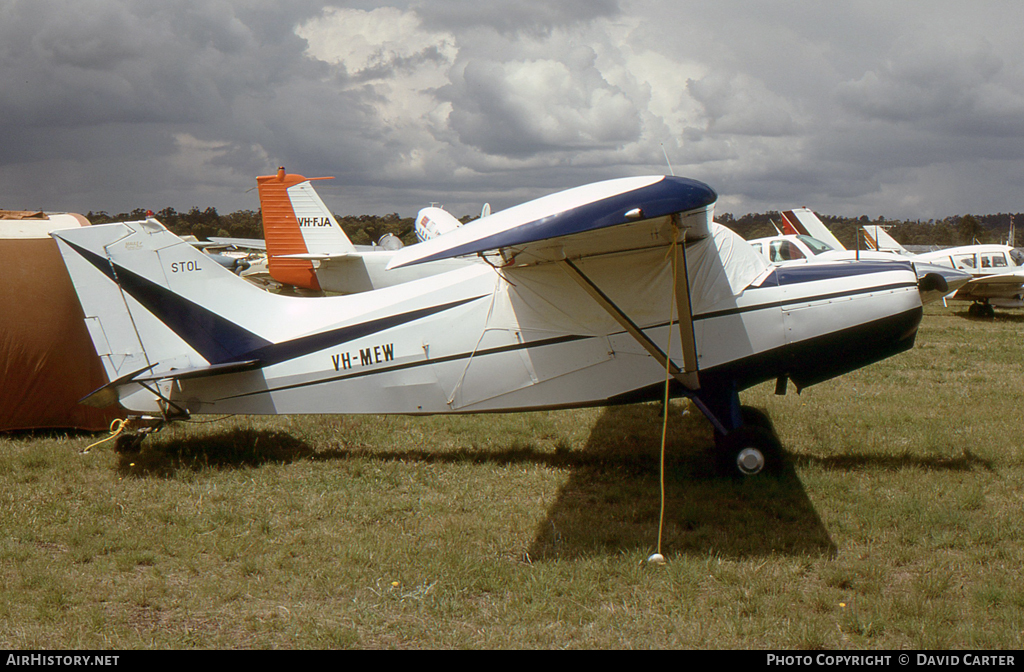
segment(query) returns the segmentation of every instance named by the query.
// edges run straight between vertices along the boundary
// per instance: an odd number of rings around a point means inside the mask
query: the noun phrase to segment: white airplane
[[[782,213],[785,230],[791,232],[794,228],[791,223],[798,215],[801,219],[814,218],[822,227],[816,234],[828,239],[830,244],[806,233],[784,233],[774,236],[749,240],[749,244],[771,264],[791,266],[795,264],[818,263],[834,263],[838,261],[885,261],[894,259],[894,254],[872,250],[866,251],[847,251],[841,244],[810,210],[804,210],[796,216],[792,210]],[[942,299],[970,281],[971,275],[942,265],[928,263],[916,257],[912,261],[919,278],[919,289],[923,304]]]
[[[345,296],[301,298],[269,294],[245,282],[169,232],[155,218],[53,232],[80,299],[92,339],[110,382],[82,400],[97,407],[120,402],[136,429],[117,438],[118,450],[136,450],[144,437],[167,422],[199,414],[414,414],[505,412],[628,403],[661,398],[668,384],[673,396],[689,398],[713,424],[718,467],[734,473],[751,474],[780,467],[780,445],[762,415],[740,404],[739,391],[772,379],[781,395],[790,380],[798,390],[912,348],[922,314],[919,281],[911,262],[899,259],[783,267],[770,265],[736,234],[712,221],[717,193],[702,182],[677,177],[650,176],[617,179],[578,187],[519,205],[395,253],[387,266],[399,270],[459,258],[455,268],[393,286]]]
[[[270,277],[278,282],[310,291],[351,294],[396,285],[442,272],[456,269],[476,261],[450,258],[436,263],[385,272],[393,256],[403,245],[395,235],[387,234],[372,246],[353,245],[330,211],[313,188],[312,181],[334,178],[309,178],[296,174],[287,174],[284,168],[280,168],[276,175],[257,177]],[[414,227],[417,238],[422,241],[458,228],[462,223],[442,208],[432,206],[419,211]]]
[[[945,298],[970,302],[969,315],[979,317],[991,317],[994,313],[994,307],[1017,308],[1024,306],[1024,253],[1008,245],[982,244],[963,246],[916,254],[909,252],[877,224],[861,227],[870,252],[902,256],[920,264],[928,264],[936,271],[941,267],[958,270],[970,275],[971,279]],[[846,250],[813,212],[805,207],[782,213],[786,243],[777,242],[775,238],[755,241],[764,244],[765,252],[795,255],[804,251],[798,245],[808,237],[824,241],[837,250]],[[866,252],[859,252],[863,258]]]

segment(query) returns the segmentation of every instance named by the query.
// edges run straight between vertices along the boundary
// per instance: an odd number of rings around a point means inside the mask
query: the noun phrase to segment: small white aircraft
[[[1024,252],[1008,245],[982,244],[962,246],[915,254],[908,251],[877,224],[862,227],[867,246],[871,252],[902,256],[920,264],[928,264],[936,271],[938,266],[958,270],[970,275],[971,279],[946,298],[963,301],[970,301],[969,314],[976,317],[991,317],[994,313],[994,307],[1017,308],[1024,306]],[[795,255],[801,253],[798,245],[809,237],[828,242],[835,250],[846,250],[813,212],[805,207],[782,213],[785,234],[782,238],[760,239],[756,242],[765,244],[765,251],[770,254],[784,244],[787,248],[785,253]],[[784,238],[788,243],[776,242]]]
[[[352,294],[395,285],[462,267],[473,260],[449,259],[430,264],[389,271],[385,270],[394,255],[403,245],[396,236],[387,233],[373,246],[358,246],[353,244],[312,186],[312,181],[334,178],[309,178],[296,174],[287,174],[284,168],[280,168],[276,175],[257,177],[270,277],[278,282],[298,288],[320,292]],[[462,223],[443,208],[433,206],[420,210],[413,226],[417,237],[421,242],[455,229]]]
[[[779,468],[781,447],[763,416],[739,403],[739,391],[771,379],[782,394],[790,380],[798,390],[912,348],[922,314],[918,277],[911,262],[900,259],[773,267],[732,231],[713,222],[716,192],[701,182],[670,175],[614,179],[563,191],[506,210],[393,253],[387,267],[395,271],[456,259],[452,268],[394,286],[343,296],[300,298],[269,294],[242,280],[166,230],[155,218],[53,232],[77,292],[93,342],[111,381],[82,401],[97,406],[120,403],[138,429],[118,437],[119,450],[137,450],[142,439],[164,423],[198,414],[280,414],[325,413],[414,414],[504,412],[628,403],[661,398],[668,384],[672,395],[688,397],[713,424],[718,466],[732,473],[752,474]]]
[[[774,236],[749,240],[749,244],[771,264],[780,265],[791,265],[805,263],[834,263],[838,261],[848,261],[893,260],[894,254],[875,251],[847,251],[841,244],[810,210],[803,208],[797,211],[787,211],[782,213],[785,231],[801,230],[806,233],[784,233]],[[917,257],[912,260],[919,279],[919,289],[923,304],[942,299],[970,281],[971,275],[945,266],[926,262]],[[820,224],[820,231],[813,227],[796,229],[791,222],[811,219]],[[815,230],[816,234],[828,239],[828,243],[805,232],[810,230]]]

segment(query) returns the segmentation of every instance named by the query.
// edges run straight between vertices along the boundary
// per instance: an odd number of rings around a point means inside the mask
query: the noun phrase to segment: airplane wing
[[[335,253],[303,253],[279,255],[275,255],[273,259],[294,259],[310,261],[332,261],[360,259],[363,253],[358,252],[337,252]]]
[[[648,176],[609,180],[564,191],[495,213],[471,226],[462,227],[397,251],[387,268],[391,269],[467,255],[499,252],[505,265],[536,264],[620,251],[637,250],[665,245],[673,240],[663,232],[672,218],[680,229],[679,239],[688,242],[708,237],[717,193],[706,184],[693,180],[671,176]]]
[[[265,251],[267,248],[265,240],[257,239],[234,238],[222,237],[209,237],[208,240],[216,246],[227,247],[233,247],[241,249],[252,249]],[[207,248],[212,246],[206,246]]]
[[[1013,299],[1020,300],[1024,291],[1024,271],[1016,271],[1006,273],[977,276],[959,289],[953,297],[959,300],[973,300],[978,301],[992,299]]]

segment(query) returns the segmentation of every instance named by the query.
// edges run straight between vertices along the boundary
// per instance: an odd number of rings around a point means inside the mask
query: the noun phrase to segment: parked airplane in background
[[[309,178],[296,174],[288,174],[281,167],[275,175],[257,177],[270,277],[281,283],[308,290],[350,294],[391,286],[461,267],[470,262],[458,258],[434,264],[397,271],[384,272],[395,252],[404,245],[395,235],[387,234],[372,246],[358,246],[353,244],[314,189],[311,182],[330,178]],[[417,238],[422,241],[458,228],[462,223],[442,208],[432,206],[419,211],[414,227]]]
[[[923,311],[913,264],[900,259],[772,267],[736,234],[712,221],[717,194],[704,183],[678,177],[652,176],[618,179],[578,187],[519,205],[394,253],[388,267],[399,270],[457,259],[454,268],[398,285],[352,295],[307,299],[270,294],[242,281],[150,219],[54,232],[110,382],[83,400],[94,405],[121,403],[139,428],[117,438],[120,450],[136,449],[144,436],[166,422],[209,413],[279,414],[328,413],[414,414],[503,412],[624,403],[661,398],[666,388],[691,400],[713,424],[718,465],[734,473],[751,474],[779,467],[781,447],[763,417],[740,405],[739,391],[771,379],[782,394],[790,380],[798,390],[912,348]]]
[[[894,258],[894,254],[875,251],[847,251],[837,239],[821,224],[822,230],[815,233],[831,240],[831,245],[806,233],[789,233],[747,241],[771,264],[818,263],[834,263],[838,261],[849,261],[890,260]],[[924,262],[919,257],[911,260],[919,278],[919,289],[923,304],[942,299],[970,281],[971,275],[942,265]],[[789,211],[782,213],[785,230],[794,231],[793,221],[807,220],[808,216],[821,223],[811,211],[802,208],[803,212]],[[802,227],[796,230],[809,231]]]
[[[909,252],[877,224],[862,227],[867,245],[873,251],[896,255],[922,263],[960,270],[971,275],[972,279],[946,298],[972,302],[968,312],[972,316],[992,317],[995,307],[1016,308],[1024,306],[1024,252],[1007,245],[979,244],[949,248],[917,254]],[[830,238],[830,244],[837,249],[845,249],[813,212],[805,208],[783,213],[784,233],[823,239]]]
[[[993,317],[995,307],[1006,308],[1024,308],[1024,251],[1007,245],[995,244],[976,244],[942,249],[923,253],[913,254],[904,248],[878,225],[864,226],[865,237],[872,248],[889,251],[933,264],[959,269],[972,275],[973,279],[949,298],[955,300],[970,301],[969,314],[978,317]]]
[[[938,272],[948,282],[952,280],[943,268],[950,268],[964,272],[972,277],[969,282],[959,284],[959,289],[937,296],[935,292],[929,292],[930,297],[972,302],[968,311],[972,317],[992,317],[994,306],[1012,308],[1024,307],[1024,255],[1021,250],[1005,245],[970,245],[914,254],[895,241],[880,225],[872,224],[861,227],[868,250],[855,252],[844,247],[813,212],[805,207],[782,212],[783,235],[753,240],[752,244],[773,263],[809,258],[832,258],[853,255],[859,258],[877,258],[881,255],[898,256],[912,261],[927,272]]]

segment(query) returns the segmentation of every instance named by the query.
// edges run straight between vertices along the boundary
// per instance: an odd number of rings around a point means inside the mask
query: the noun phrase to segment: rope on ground
[[[106,438],[91,444],[81,451],[81,454],[88,454],[92,448],[106,442],[116,438],[119,435],[126,429],[129,423],[129,419],[121,419],[119,418],[112,421],[109,430],[111,435]]]

